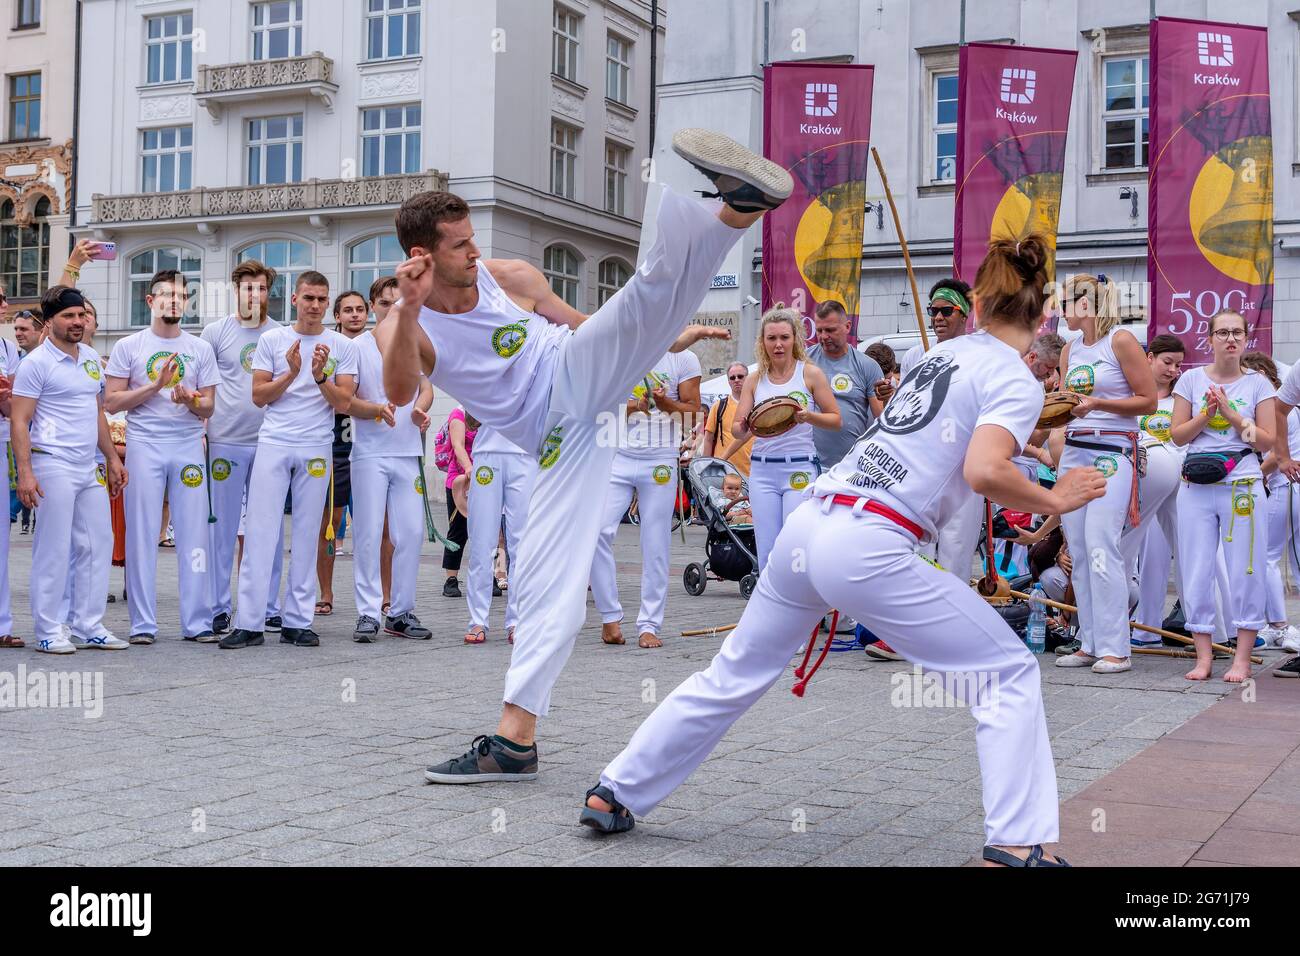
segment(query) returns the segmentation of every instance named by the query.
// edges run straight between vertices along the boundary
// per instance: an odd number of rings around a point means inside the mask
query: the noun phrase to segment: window
[[[247,184],[252,185],[298,182],[302,181],[302,152],[303,118],[302,113],[250,120],[248,124],[248,143]]]
[[[40,137],[41,102],[41,73],[36,73],[14,75],[9,77],[9,108],[8,139],[13,140],[35,139]]]
[[[597,303],[598,307],[602,306],[631,278],[632,268],[620,260],[611,258],[600,263],[598,277],[598,290]]]
[[[252,57],[253,61],[302,56],[303,0],[274,0],[274,2],[259,2],[252,5]]]
[[[932,183],[942,183],[955,182],[956,172],[958,103],[958,76],[956,72],[948,73],[937,73],[932,75],[931,130],[930,144],[931,156],[928,177]]]
[[[150,311],[144,297],[149,293],[148,282],[156,272],[163,269],[178,269],[185,277],[190,296],[183,322],[187,324],[199,322],[198,310],[200,297],[197,293],[197,287],[200,281],[202,264],[201,257],[196,253],[184,247],[163,247],[144,251],[131,257],[129,264],[130,295],[129,318],[131,327],[142,327],[150,325]]]
[[[141,191],[146,193],[188,190],[192,187],[192,150],[193,132],[191,126],[182,126],[141,130]]]
[[[267,313],[270,318],[277,322],[293,322],[296,316],[294,309],[289,301],[299,274],[313,267],[313,255],[311,247],[304,243],[292,240],[267,240],[244,248],[238,253],[237,261],[255,259],[276,270],[277,277],[270,291]]]
[[[364,109],[362,113],[362,176],[372,176],[419,172],[421,159],[421,107],[416,105]]]
[[[611,142],[607,142],[605,152],[605,211],[621,216],[626,215],[627,170],[630,153],[630,149]]]
[[[15,28],[20,30],[38,27],[40,23],[40,0],[17,0],[17,19]]]
[[[370,237],[354,244],[348,249],[348,287],[367,295],[370,286],[377,278],[395,274],[396,267],[406,259],[395,234]]]
[[[579,278],[579,262],[577,256],[570,250],[562,246],[550,246],[544,250],[544,272],[550,283],[552,290],[573,308],[578,308]]]
[[[194,16],[190,13],[178,13],[146,18],[147,83],[154,84],[188,81],[193,78],[192,36]]]
[[[631,51],[631,43],[614,34],[608,34],[607,39],[606,70],[606,98],[625,104],[629,103],[629,82]]]
[[[46,291],[49,268],[50,225],[47,220],[51,210],[49,199],[43,196],[36,203],[31,220],[22,226],[16,220],[16,209],[13,201],[7,199],[0,203],[0,286],[15,298],[38,298]]]
[[[420,50],[421,14],[421,0],[367,0],[366,27],[367,57],[372,60],[387,59],[418,55]]]
[[[556,5],[553,15],[553,43],[552,70],[554,74],[577,83],[578,73],[579,20],[578,15]]]
[[[1106,59],[1102,61],[1102,138],[1103,150],[1101,163],[1104,170],[1142,169],[1148,166],[1149,56]]]
[[[551,192],[556,195],[571,199],[576,198],[576,173],[578,130],[555,120],[552,125],[551,170]]]

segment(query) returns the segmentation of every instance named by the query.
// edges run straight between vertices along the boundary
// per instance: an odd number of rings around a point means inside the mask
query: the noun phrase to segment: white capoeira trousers
[[[602,518],[602,507],[620,429],[618,410],[632,386],[662,357],[695,314],[730,248],[746,233],[717,219],[718,202],[698,202],[665,190],[658,212],[656,239],[629,281],[564,341],[555,368],[548,415],[537,444],[540,468],[511,584],[518,600],[519,620],[503,699],[541,717],[547,713],[551,690],[568,657],[585,618],[587,586]]]
[[[131,634],[157,635],[155,588],[159,548],[158,544],[164,497],[168,500],[177,564],[181,636],[194,636],[212,629],[211,553],[204,451],[201,439],[163,444],[132,439],[128,449],[129,479],[125,489],[126,552],[125,575]]]
[[[38,509],[38,517],[33,543],[30,597],[36,640],[58,641],[65,616],[61,607],[72,568],[71,559],[74,537],[87,543],[85,586],[77,588],[71,614],[72,634],[84,638],[98,637],[104,630],[102,622],[107,597],[113,542],[108,493],[94,462],[78,465],[61,462],[46,455],[32,454],[32,471],[43,493]]]
[[[382,623],[381,545],[386,516],[393,550],[390,615],[397,616],[414,610],[421,548],[425,527],[420,461],[417,455],[355,458],[351,463],[351,502],[354,543],[354,576],[357,613]]]
[[[512,569],[518,565],[520,543],[526,527],[530,499],[538,471],[536,460],[524,454],[483,452],[474,455],[474,467],[468,494],[469,510],[467,534],[469,551],[465,585],[470,629],[478,625],[487,630],[494,577],[493,561],[499,542],[502,517],[505,521],[506,546]],[[512,571],[506,597],[505,626],[507,630],[518,625],[518,595],[522,589],[521,582]]]
[[[763,569],[784,523],[793,512],[808,496],[808,489],[820,474],[819,463],[815,456],[799,461],[769,461],[758,455],[751,457],[751,470],[747,486],[753,522],[759,569]],[[772,456],[779,459],[786,456]]]
[[[1273,484],[1268,502],[1267,596],[1267,618],[1270,623],[1281,624],[1288,621],[1282,568],[1289,565],[1293,581],[1300,582],[1300,541],[1296,538],[1300,529],[1300,502],[1296,485],[1286,481]]]
[[[1177,541],[1177,498],[1183,455],[1177,448],[1167,444],[1154,444],[1147,447],[1147,474],[1139,478],[1140,508],[1141,520],[1137,528],[1125,525],[1121,537],[1121,552],[1130,576],[1136,575],[1139,583],[1139,600],[1134,621],[1159,628],[1163,623],[1170,567],[1169,555],[1171,546],[1167,546],[1162,560],[1160,543]]]
[[[0,545],[3,549],[0,559],[0,636],[12,635],[14,624],[12,614],[9,577],[8,558],[12,522],[5,519]],[[6,463],[8,460],[9,444],[5,442],[0,444]]]
[[[310,628],[314,617],[314,604],[317,591],[316,560],[321,518],[329,485],[332,454],[329,442],[311,446],[288,446],[260,442],[253,466],[246,515],[244,548],[239,573],[235,628],[256,632],[263,631],[269,591],[271,566],[282,532],[285,497],[292,489],[292,516],[288,580],[281,612],[284,627]]]
[[[1246,479],[1222,484],[1201,485],[1184,482],[1178,493],[1178,554],[1184,589],[1186,629],[1191,633],[1208,635],[1214,632],[1215,556],[1221,545],[1226,562],[1229,579],[1230,618],[1232,629],[1257,631],[1266,624],[1267,530],[1262,479]]]
[[[210,449],[212,509],[217,520],[210,528],[212,534],[213,566],[210,577],[213,588],[212,604],[214,616],[223,613],[229,614],[232,608],[232,577],[241,517],[258,446],[217,443],[210,443]],[[279,595],[283,557],[283,521],[280,521],[281,536],[272,559],[266,617],[279,616]]]
[[[622,622],[624,615],[618,595],[616,567],[613,546],[621,518],[631,502],[633,492],[637,494],[642,565],[640,606],[637,621],[637,633],[659,634],[666,606],[673,512],[678,486],[678,464],[673,454],[658,458],[640,457],[619,453],[614,459],[612,475],[605,499],[601,531],[592,565],[590,580],[594,602],[603,623]]]
[[[1131,492],[1132,464],[1126,455],[1074,447],[1066,444],[1060,464],[1062,473],[1074,468],[1093,466],[1103,458],[1103,473],[1108,473],[1106,491],[1103,497],[1091,501],[1081,508],[1061,516],[1061,524],[1072,561],[1071,577],[1078,608],[1079,636],[1082,652],[1094,656],[1130,657],[1129,596],[1128,566],[1121,553],[1120,540],[1127,518]],[[1113,436],[1094,436],[1084,434],[1082,440],[1096,443],[1116,444],[1124,440]]]
[[[601,774],[601,780],[634,814],[646,814],[672,792],[709,754],[734,722],[780,678],[818,620],[833,606],[889,640],[903,656],[937,677],[952,698],[969,707],[977,722],[976,741],[981,770],[988,844],[1029,845],[1058,840],[1058,794],[1043,704],[1039,664],[1002,619],[969,585],[920,557],[913,536],[884,517],[812,499],[798,508],[783,528],[766,569],[739,622],[709,666],[677,687],[638,729],[628,745]]]

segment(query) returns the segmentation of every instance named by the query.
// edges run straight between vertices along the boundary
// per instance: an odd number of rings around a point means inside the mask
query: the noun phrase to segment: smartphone
[[[116,242],[98,242],[96,251],[89,256],[93,260],[116,260]]]

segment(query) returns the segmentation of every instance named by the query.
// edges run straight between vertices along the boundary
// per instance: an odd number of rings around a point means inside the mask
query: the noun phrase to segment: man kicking
[[[103,625],[113,544],[108,495],[118,495],[128,478],[114,448],[103,411],[101,370],[96,352],[82,341],[86,328],[84,300],[77,290],[61,285],[50,288],[41,299],[48,332],[46,339],[28,353],[17,371],[11,401],[12,440],[20,499],[27,508],[40,509],[33,542],[30,597],[37,651],[59,654],[75,653],[76,648],[63,633],[60,610],[67,583],[74,533],[88,544],[90,551],[86,587],[77,588],[71,630],[81,646],[98,649],[123,649],[128,643],[112,635]],[[94,452],[97,446],[107,462],[103,474],[96,468]]]
[[[354,344],[335,330],[323,328],[323,318],[330,306],[328,281],[321,273],[310,270],[299,274],[291,301],[298,314],[292,326],[274,328],[260,337],[253,355],[252,401],[265,410],[250,482],[244,548],[239,571],[236,629],[219,640],[222,649],[261,645],[273,554],[280,536],[286,495],[292,489],[293,513],[288,580],[282,612],[281,643],[318,647],[320,637],[312,630],[319,521],[328,491],[334,411],[347,413],[355,389],[356,355]]]
[[[673,149],[713,181],[720,204],[698,202],[665,190],[657,215],[656,240],[627,284],[589,318],[559,299],[540,270],[519,260],[480,260],[466,202],[448,193],[425,193],[403,202],[396,221],[398,238],[410,258],[397,269],[401,296],[396,319],[379,332],[387,395],[400,405],[414,398],[421,373],[460,400],[468,412],[522,448],[538,454],[540,469],[512,583],[518,589],[519,617],[500,722],[494,735],[478,737],[467,754],[429,768],[425,778],[442,784],[536,779],[539,758],[534,739],[537,718],[547,713],[551,691],[584,620],[587,585],[601,523],[601,508],[616,447],[617,410],[629,387],[671,347],[684,347],[707,333],[700,329],[682,334],[730,249],[750,226],[788,197],[794,185],[788,172],[721,135],[692,128],[675,134]]]
[[[175,533],[181,634],[186,641],[215,642],[208,560],[210,540],[208,528],[209,503],[203,445],[204,421],[212,415],[218,376],[212,347],[180,327],[188,299],[185,277],[176,270],[161,270],[151,278],[145,299],[151,313],[151,325],[116,342],[105,370],[105,407],[109,413],[125,411],[133,480],[126,490],[126,586],[132,644],[153,645],[157,634],[155,587],[158,555],[158,536],[164,498],[169,502],[171,523]]]

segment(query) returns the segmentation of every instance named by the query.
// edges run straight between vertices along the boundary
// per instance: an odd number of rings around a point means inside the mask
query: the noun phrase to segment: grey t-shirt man
[[[874,393],[875,385],[883,376],[880,366],[875,360],[851,346],[839,358],[830,358],[819,345],[808,348],[808,360],[819,367],[826,375],[839,406],[842,422],[840,429],[834,431],[820,428],[814,430],[814,439],[822,469],[826,470],[843,459],[872,421],[869,399]]]

